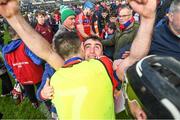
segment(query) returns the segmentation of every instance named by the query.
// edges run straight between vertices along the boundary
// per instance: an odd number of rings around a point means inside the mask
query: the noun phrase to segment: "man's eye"
[[[100,47],[99,46],[95,46],[96,49],[100,49]]]
[[[86,49],[91,47],[88,45],[84,47],[86,48]]]

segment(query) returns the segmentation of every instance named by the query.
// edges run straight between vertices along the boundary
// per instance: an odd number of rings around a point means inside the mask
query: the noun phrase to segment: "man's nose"
[[[95,51],[94,47],[91,47],[90,52],[92,53],[96,52]]]

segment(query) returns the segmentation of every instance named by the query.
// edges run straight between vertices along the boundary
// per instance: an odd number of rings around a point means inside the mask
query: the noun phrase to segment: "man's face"
[[[108,14],[107,12],[102,12],[101,14],[103,18],[106,18]]]
[[[116,19],[118,18],[114,17],[110,17],[110,22],[116,23]]]
[[[125,24],[132,16],[132,10],[131,10],[127,8],[124,8],[120,10],[119,13],[119,20],[120,24]]]
[[[87,8],[86,7],[87,11],[86,16],[88,17],[94,14],[92,13],[94,12],[93,9]]]
[[[67,17],[63,24],[65,26],[69,29],[72,30],[75,28],[75,16],[71,16]]]
[[[180,11],[178,11],[176,12],[170,13],[169,16],[169,22],[172,28],[173,28],[177,35],[180,34]]]
[[[115,4],[116,2],[116,6],[117,6],[121,3],[120,2],[119,0],[116,0]]]
[[[103,55],[103,49],[102,45],[99,41],[95,41],[91,39],[87,40],[84,42],[84,49],[85,59],[92,59],[100,56]]]
[[[38,23],[41,25],[43,25],[45,22],[45,16],[41,15],[38,15],[36,18]]]

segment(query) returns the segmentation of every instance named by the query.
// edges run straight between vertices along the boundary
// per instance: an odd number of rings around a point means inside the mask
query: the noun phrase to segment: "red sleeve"
[[[112,68],[113,64],[112,62],[108,57],[104,56],[101,56],[99,59],[103,64],[105,67],[108,74],[111,79],[111,81],[113,85],[113,92],[118,85],[118,83],[114,76],[113,66]]]

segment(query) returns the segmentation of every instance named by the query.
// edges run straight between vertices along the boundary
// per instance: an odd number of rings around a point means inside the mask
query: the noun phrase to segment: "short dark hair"
[[[126,9],[132,10],[131,6],[128,4],[125,4],[121,5],[118,9],[118,13],[123,9],[128,8]]]
[[[180,0],[174,0],[171,4],[169,10],[169,12],[173,12],[180,11]]]
[[[101,13],[108,13],[108,10],[105,8],[103,8]]]
[[[81,43],[77,34],[78,33],[73,32],[65,31],[67,32],[63,32],[59,34],[54,37],[54,46],[56,51],[59,55],[65,59],[66,58],[70,56],[71,55],[76,54],[78,53],[80,49]]]
[[[84,42],[90,39],[94,40],[95,41],[99,41],[102,45],[102,39],[100,37],[93,35],[90,36],[84,39]]]
[[[36,17],[40,16],[38,15],[46,16],[46,15],[45,11],[39,10],[41,11],[37,11],[35,14]]]

